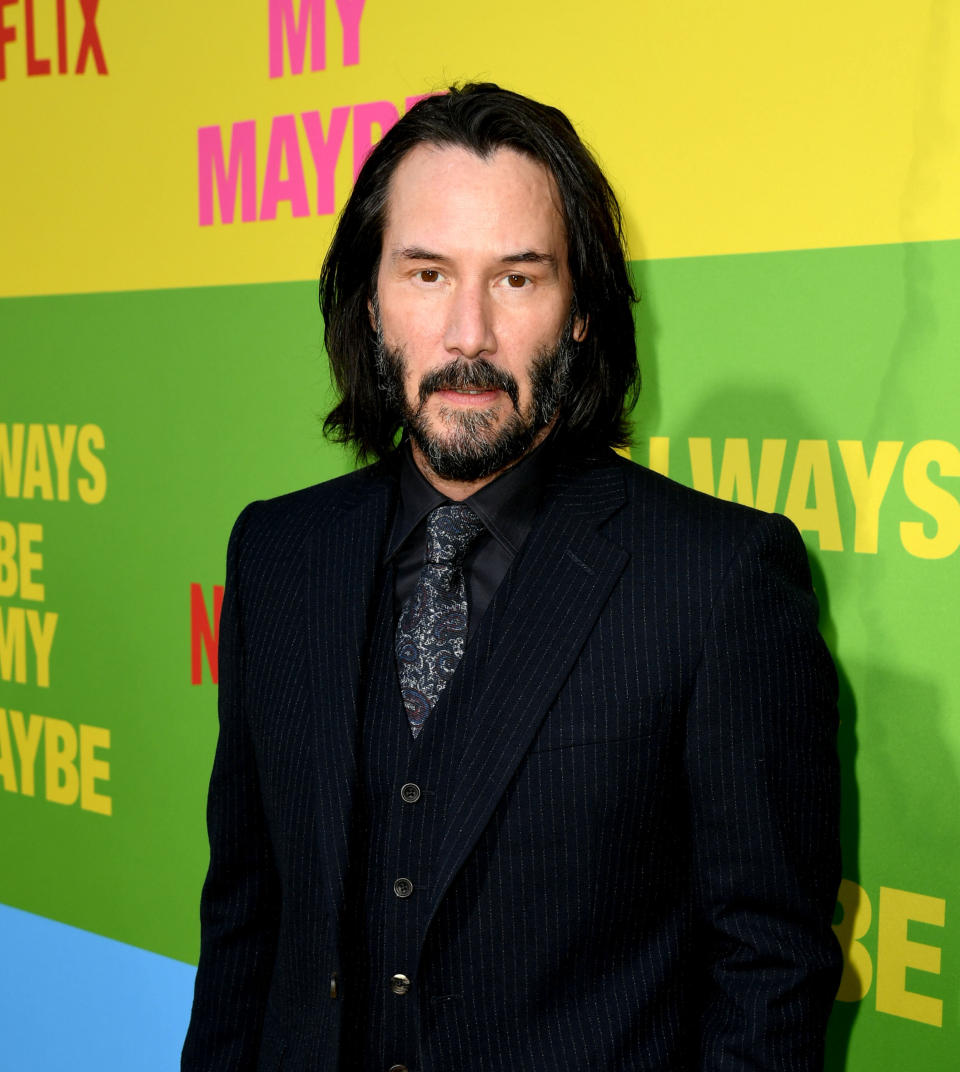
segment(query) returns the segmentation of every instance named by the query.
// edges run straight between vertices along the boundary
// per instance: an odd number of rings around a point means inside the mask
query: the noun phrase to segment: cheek
[[[381,323],[386,344],[394,349],[402,349],[409,365],[416,365],[429,359],[432,347],[435,343],[436,331],[432,326],[429,318],[423,316],[405,315],[398,309],[389,313],[381,309]]]

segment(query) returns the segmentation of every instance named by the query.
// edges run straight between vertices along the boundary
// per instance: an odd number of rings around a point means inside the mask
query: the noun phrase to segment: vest
[[[444,995],[426,992],[417,977],[423,935],[428,924],[434,868],[443,833],[447,790],[454,785],[483,665],[494,640],[498,611],[509,597],[510,575],[503,581],[469,643],[464,656],[417,739],[412,738],[401,698],[394,654],[394,579],[392,570],[385,570],[370,628],[362,708],[361,779],[363,804],[354,858],[363,862],[351,884],[355,910],[349,925],[353,983],[346,992],[346,1029],[341,1055],[340,1069],[387,1069],[399,1064],[414,1072],[420,1067],[418,1051],[421,1024],[431,1016],[431,1007],[443,1005]]]

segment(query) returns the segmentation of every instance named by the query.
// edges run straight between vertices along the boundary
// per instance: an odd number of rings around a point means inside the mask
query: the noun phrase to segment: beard
[[[443,479],[471,482],[489,477],[513,463],[530,449],[539,433],[554,420],[566,395],[574,352],[571,320],[555,347],[538,351],[530,365],[531,403],[525,412],[519,408],[519,385],[513,375],[485,359],[457,359],[425,375],[419,383],[416,407],[409,404],[405,393],[406,363],[402,348],[389,348],[378,330],[377,365],[381,387],[386,393],[388,404],[396,409],[408,434],[424,454],[433,472]],[[507,395],[514,410],[498,423],[498,407],[464,410],[441,405],[432,421],[426,416],[426,405],[431,395],[440,390],[500,390]]]

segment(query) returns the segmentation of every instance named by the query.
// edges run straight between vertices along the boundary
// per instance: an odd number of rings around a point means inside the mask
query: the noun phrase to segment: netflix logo
[[[98,75],[108,75],[107,61],[96,21],[100,0],[0,0],[0,80],[7,80],[10,58],[18,52],[23,55],[26,77],[49,76],[56,70],[57,74],[82,74],[94,69]]]

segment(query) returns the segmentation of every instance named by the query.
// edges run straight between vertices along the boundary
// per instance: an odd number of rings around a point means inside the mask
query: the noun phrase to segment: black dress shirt
[[[541,502],[542,490],[552,463],[552,453],[549,438],[513,466],[464,501],[484,523],[485,529],[470,549],[463,566],[469,602],[468,638],[472,635],[499,585],[529,534]],[[425,555],[427,514],[449,500],[426,479],[414,461],[408,440],[401,447],[400,494],[388,541],[385,562],[395,564],[394,583],[395,617],[399,617],[404,602],[414,593]]]

